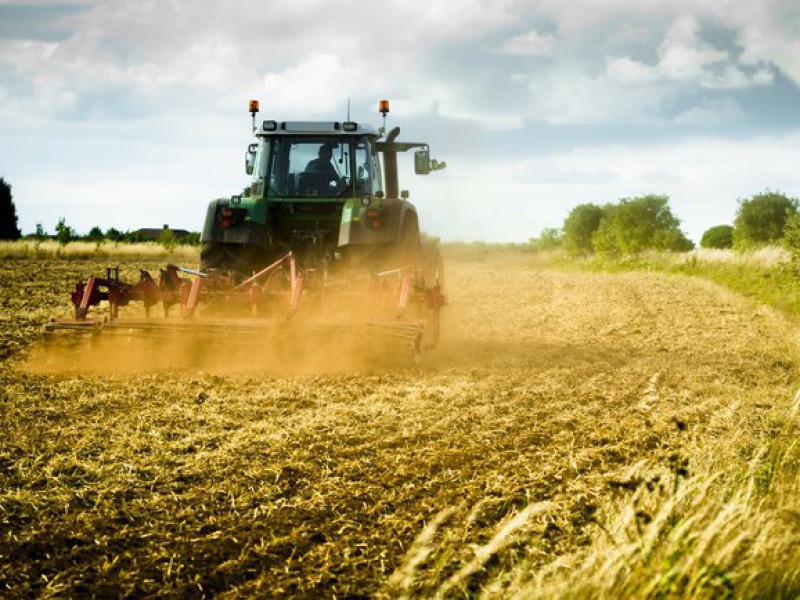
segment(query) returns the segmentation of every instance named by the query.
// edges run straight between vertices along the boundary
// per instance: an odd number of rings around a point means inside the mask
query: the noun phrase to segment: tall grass
[[[450,577],[438,576],[446,580],[429,596],[437,598],[459,597],[458,592],[468,596],[466,581],[510,543],[533,549],[509,570],[496,572],[480,586],[480,598],[543,599],[547,598],[592,599],[640,598],[800,598],[800,460],[798,408],[798,397],[775,406],[766,431],[758,429],[749,417],[730,435],[701,441],[687,439],[684,456],[667,465],[648,460],[631,465],[607,496],[590,520],[590,544],[541,565],[537,548],[541,543],[541,531],[525,529],[526,521],[552,508],[546,503],[532,503],[507,521],[487,544],[471,548],[474,558]],[[411,592],[422,562],[440,549],[434,539],[436,531],[450,516],[452,509],[437,516],[414,542],[403,565],[388,582],[391,595],[402,598],[417,597]]]
[[[571,258],[562,252],[539,256],[538,260],[530,261],[531,267],[618,273],[633,271],[662,272],[703,278],[727,288],[757,303],[773,307],[794,319],[800,318],[800,265],[786,249],[772,246],[745,251],[699,249],[684,253],[662,252],[654,251],[616,258],[591,257],[581,258]]]
[[[80,259],[125,257],[158,258],[162,257],[197,262],[199,255],[199,250],[197,246],[181,245],[169,248],[155,242],[132,243],[101,241],[97,242],[77,241],[61,244],[54,240],[21,240],[17,241],[0,241],[0,259]]]
[[[732,438],[722,437],[690,453],[697,466],[695,475],[685,478],[674,468],[672,473],[660,473],[645,463],[634,467],[629,474],[632,491],[629,497],[608,505],[596,521],[596,534],[591,545],[583,551],[561,558],[538,570],[521,564],[510,587],[502,587],[497,597],[532,598],[795,598],[800,596],[800,499],[796,493],[800,484],[800,450],[796,441],[800,428],[797,396],[792,403],[778,405],[770,419],[769,435],[741,426]]]
[[[671,257],[675,264],[689,264],[693,263],[709,265],[718,264],[738,265],[765,268],[772,268],[786,264],[791,260],[791,253],[784,248],[776,246],[768,246],[746,251],[736,251],[729,249],[698,249],[685,253],[666,254],[662,256]]]

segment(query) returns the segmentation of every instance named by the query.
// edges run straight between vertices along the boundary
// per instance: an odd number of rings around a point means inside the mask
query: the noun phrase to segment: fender
[[[219,198],[210,202],[208,206],[201,236],[201,243],[247,244],[266,248],[269,233],[265,223],[261,223],[253,219],[254,207],[249,204],[233,203],[231,199]],[[223,209],[228,209],[227,215],[222,213]]]
[[[338,246],[357,245],[396,244],[400,242],[400,238],[406,221],[412,219],[417,223],[416,209],[409,201],[402,199],[373,198],[366,207],[359,198],[347,200],[343,209],[338,242]]]

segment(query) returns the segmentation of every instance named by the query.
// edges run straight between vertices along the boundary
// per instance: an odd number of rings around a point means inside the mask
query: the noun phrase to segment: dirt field
[[[630,491],[632,470],[646,468],[658,486],[673,486],[696,470],[709,443],[747,426],[758,428],[770,407],[795,393],[797,377],[793,334],[781,318],[701,280],[650,274],[613,275],[536,271],[523,255],[448,262],[448,301],[443,344],[420,368],[358,368],[342,363],[299,370],[269,363],[245,374],[220,360],[217,368],[115,373],[40,373],[28,359],[46,315],[67,311],[66,293],[76,276],[99,268],[88,261],[5,261],[0,271],[0,596],[364,597],[478,594],[500,595],[523,579],[586,547],[602,534],[597,517]]]

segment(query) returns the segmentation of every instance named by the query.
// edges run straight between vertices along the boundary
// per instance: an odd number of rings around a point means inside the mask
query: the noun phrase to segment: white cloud
[[[673,23],[659,49],[660,60],[659,69],[665,76],[677,80],[698,80],[704,76],[708,68],[729,60],[729,53],[719,50],[702,43],[699,39],[697,33],[698,26],[696,18],[692,15],[687,15],[678,19]]]
[[[534,16],[552,19],[557,25],[558,45],[547,47],[554,59],[551,66],[535,65],[528,74],[517,72],[510,79],[516,82],[529,82],[531,99],[529,117],[560,124],[575,123],[631,122],[657,125],[671,121],[670,112],[683,101],[697,102],[697,115],[708,106],[702,90],[735,91],[774,84],[775,66],[790,72],[794,67],[800,75],[800,40],[787,34],[788,25],[776,26],[777,18],[800,24],[800,9],[795,9],[791,19],[787,19],[788,8],[778,0],[770,0],[758,8],[740,8],[741,3],[725,0],[712,4],[697,0],[680,0],[668,3],[652,0],[633,4],[624,0],[609,0],[588,10],[585,2],[564,3],[553,0],[542,0],[528,4]],[[729,30],[736,44],[725,39],[709,37],[705,25]],[[747,115],[730,109],[736,102],[731,99],[719,122],[732,122]],[[525,47],[525,36],[515,39],[520,54]],[[533,52],[537,47],[536,31],[529,40]],[[709,118],[697,122],[712,123]]]
[[[605,69],[595,74],[590,67],[570,60],[559,61],[549,73],[515,74],[516,81],[529,83],[532,100],[532,114],[548,122],[557,124],[618,122],[659,125],[671,122],[682,124],[713,125],[739,121],[747,116],[734,99],[709,101],[701,96],[697,105],[684,110],[675,118],[668,113],[682,97],[693,98],[703,89],[736,90],[772,84],[774,78],[771,70],[765,66],[753,67],[741,63],[729,51],[718,49],[700,39],[697,19],[689,14],[676,19],[667,29],[662,40],[656,47],[656,61],[650,64],[627,55],[606,57]]]
[[[515,56],[551,56],[557,39],[551,34],[540,34],[537,30],[532,30],[526,33],[509,38],[501,47],[501,51],[507,54]]]
[[[537,118],[543,106],[548,123],[626,121],[663,123],[663,111],[679,94],[695,94],[697,88],[737,90],[773,82],[768,56],[777,56],[781,65],[795,65],[800,49],[787,33],[772,38],[782,12],[780,2],[772,0],[760,8],[740,8],[738,3],[722,0],[723,8],[712,8],[700,0],[679,0],[668,4],[657,0],[606,0],[603,5],[547,0],[435,0],[412,8],[400,0],[386,0],[380,4],[351,0],[334,3],[317,0],[265,5],[258,0],[241,0],[235,7],[210,0],[145,0],[134,3],[99,0],[83,11],[64,18],[61,25],[75,28],[74,36],[59,43],[6,42],[0,53],[0,65],[7,63],[33,82],[16,100],[55,112],[79,111],[85,96],[101,94],[113,87],[151,96],[206,94],[204,106],[232,106],[238,97],[255,96],[274,99],[276,106],[320,107],[319,115],[344,97],[368,98],[379,94],[405,98],[419,106],[438,106],[439,114],[476,120],[495,128],[517,128],[523,118]],[[419,69],[443,44],[478,41],[495,31],[520,30],[522,25],[529,29],[500,43],[494,56],[551,56],[556,59],[524,76],[499,63],[492,68],[509,70],[506,80],[510,85],[521,80],[556,82],[551,88],[532,83],[530,111],[487,101],[504,90],[481,94],[454,89],[444,81],[431,85],[438,72]],[[729,48],[718,48],[701,39],[699,23],[705,18],[736,29],[744,50],[739,58]],[[535,17],[547,18],[557,27],[557,34],[541,33],[527,22]],[[319,76],[333,87],[324,89],[299,79],[304,72],[310,75],[317,65]],[[657,53],[655,63],[632,51],[647,48]],[[292,94],[285,85],[298,86],[300,102],[285,99]],[[630,109],[622,112],[612,97],[621,95]],[[304,100],[306,91],[321,94],[315,102]],[[574,92],[589,94],[577,99],[565,97]],[[456,43],[450,61],[460,60]],[[324,100],[331,95],[341,96],[331,103]],[[327,73],[337,73],[339,78],[332,82]]]
[[[739,2],[735,0],[728,0],[720,3],[709,3],[709,12],[719,20],[737,31],[737,40],[742,48],[742,61],[752,65],[773,64],[789,78],[800,85],[800,12],[800,6],[795,2],[783,0],[762,0],[758,2]]]
[[[350,90],[357,90],[359,85],[368,75],[360,70],[357,63],[353,64],[342,63],[339,57],[329,54],[319,54],[310,57],[280,73],[270,73],[262,78],[260,87],[268,92],[268,103],[271,110],[299,118],[302,114],[331,114],[344,109],[344,103]]]
[[[729,99],[712,101],[710,100],[681,112],[672,119],[674,123],[682,125],[689,125],[702,126],[717,125],[739,121],[744,118],[745,114],[740,105],[733,100]]]
[[[762,67],[756,69],[750,73],[737,66],[729,65],[720,72],[712,73],[702,79],[701,84],[704,88],[715,89],[727,89],[731,90],[740,89],[745,89],[760,86],[766,86],[771,85],[774,81],[774,74],[771,69]]]
[[[607,61],[606,73],[612,81],[616,81],[623,85],[629,85],[633,86],[645,84],[651,84],[655,82],[659,79],[659,74],[656,68],[650,66],[635,60],[627,56],[622,57],[612,58]]]
[[[676,92],[671,88],[646,85],[648,77],[646,69],[634,74],[638,66],[631,62],[626,73],[620,73],[620,63],[612,63],[610,75],[604,72],[594,77],[569,67],[560,67],[545,76],[528,76],[528,83],[531,97],[528,113],[538,119],[555,125],[624,123],[629,124],[660,124],[666,121],[660,113],[662,106],[674,97]]]

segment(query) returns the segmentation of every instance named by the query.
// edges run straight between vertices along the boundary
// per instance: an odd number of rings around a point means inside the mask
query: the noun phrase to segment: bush
[[[694,245],[679,228],[680,222],[672,213],[668,205],[668,196],[647,195],[635,198],[621,199],[617,205],[606,205],[603,209],[603,217],[597,230],[592,237],[592,245],[597,253],[608,256],[635,254],[648,250],[687,251],[693,249]]]
[[[530,246],[533,251],[542,251],[553,250],[561,248],[563,236],[561,230],[554,228],[544,228],[538,238],[532,238],[528,241]]]
[[[563,230],[563,246],[571,255],[587,256],[595,251],[592,241],[592,237],[599,227],[604,213],[602,207],[590,203],[576,206],[565,219]]]
[[[169,228],[165,227],[160,233],[158,237],[158,243],[164,247],[167,251],[171,251],[176,247],[178,243],[178,239],[175,233]]]
[[[75,234],[73,229],[70,226],[66,225],[65,218],[61,217],[59,220],[56,227],[56,238],[61,246],[64,246],[75,238]]]
[[[718,225],[707,230],[703,235],[700,244],[701,248],[716,249],[728,249],[733,247],[733,236],[734,228],[729,225]]]
[[[800,258],[800,213],[795,213],[788,218],[785,224],[782,244],[791,254],[793,261],[797,262]]]
[[[784,229],[788,219],[798,212],[798,200],[779,192],[765,191],[746,200],[740,200],[734,224],[733,241],[734,247],[741,249],[781,242],[784,234]]]

